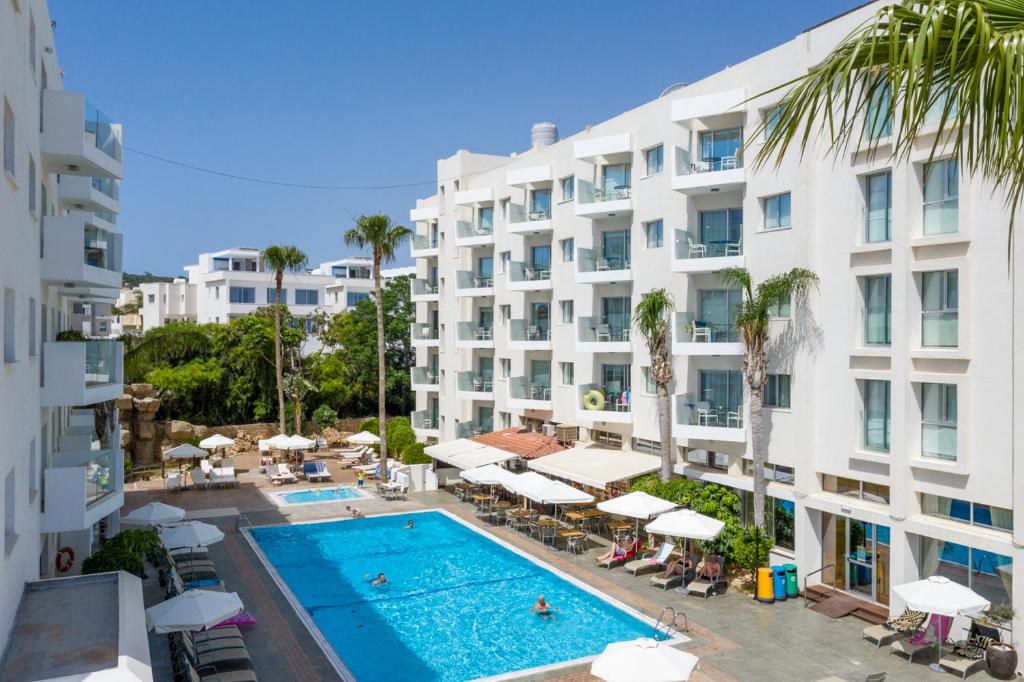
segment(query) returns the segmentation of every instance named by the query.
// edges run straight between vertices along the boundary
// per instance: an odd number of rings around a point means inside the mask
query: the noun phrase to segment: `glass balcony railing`
[[[429,367],[414,367],[412,370],[412,383],[416,385],[438,385],[438,373],[436,369]]]
[[[412,246],[413,250],[422,250],[438,248],[438,240],[436,235],[430,237],[423,235],[415,234],[412,238]]]
[[[552,399],[552,390],[549,378],[534,378],[522,376],[520,377],[512,377],[509,381],[509,394],[510,398],[522,400],[549,401]]]
[[[617,250],[598,251],[590,248],[577,248],[576,252],[577,268],[579,272],[612,272],[630,270],[631,266],[630,256],[628,252]]]
[[[954,462],[957,458],[957,426],[949,424],[922,423],[922,441],[921,452],[924,457]]]
[[[85,487],[86,491],[86,505],[90,504],[95,501],[114,491],[116,487],[114,453],[108,453],[89,461],[86,465]]]
[[[529,342],[533,341],[540,342],[551,340],[551,330],[546,320],[543,324],[534,322],[528,324],[528,321],[523,319],[515,319],[509,321],[509,341]]]
[[[118,342],[111,340],[90,340],[85,343],[86,356],[85,371],[85,383],[87,387],[115,383],[119,381],[117,368],[118,352]]]
[[[958,312],[952,311],[924,311],[922,315],[922,347],[940,347],[944,348],[957,347],[958,343]]]
[[[581,408],[588,411],[625,412],[631,412],[631,392],[627,386],[623,391],[621,387],[617,390],[611,390],[607,387],[595,383],[583,384],[578,387],[579,403]]]
[[[465,372],[459,372],[457,375],[457,390],[465,392],[483,392],[485,393],[493,391],[493,374],[487,374],[470,371]]]
[[[578,317],[578,338],[580,342],[599,343],[604,342],[609,343],[630,342],[631,328],[622,322],[617,323],[603,321],[599,318],[589,317]]]
[[[716,322],[703,319],[695,319],[694,313],[684,312],[678,312],[676,316],[675,335],[674,340],[679,343],[735,343],[739,341],[739,335],[734,324]]]
[[[712,400],[698,400],[693,393],[675,395],[676,404],[675,417],[677,425],[690,425],[729,428],[743,428],[743,404],[721,405]]]
[[[86,140],[113,159],[120,161],[122,157],[121,126],[112,122],[109,118],[93,106],[90,102],[86,101],[84,115],[84,131]]]
[[[512,224],[541,221],[550,219],[551,215],[550,208],[535,207],[529,211],[526,206],[517,204],[509,204],[508,209],[508,222]]]
[[[113,234],[90,225],[86,225],[84,232],[84,261],[86,265],[112,271],[120,271],[120,259],[117,246],[117,238]]]
[[[459,438],[465,438],[486,433],[493,432],[493,418],[489,418],[481,421],[468,421],[460,422],[456,428],[456,436]]]
[[[438,340],[438,328],[427,323],[414,323],[412,326],[411,335],[413,340]]]
[[[691,232],[684,230],[675,230],[675,258],[679,260],[714,257],[742,256],[743,252],[741,237],[734,240],[699,240]]]
[[[414,429],[429,430],[434,430],[439,428],[438,412],[429,410],[420,410],[412,413],[412,425]]]
[[[438,294],[439,290],[438,284],[424,279],[414,279],[412,282],[412,295],[416,296],[423,295],[431,295]]]
[[[493,272],[456,271],[456,283],[457,289],[489,288],[494,286],[494,281]]]
[[[462,341],[493,341],[493,325],[483,324],[475,322],[458,322],[457,327],[457,338]]]
[[[550,280],[551,276],[550,264],[542,264],[538,265],[515,261],[511,261],[509,271],[509,280],[512,282],[529,282],[546,281]]]
[[[114,200],[119,200],[119,181],[108,178],[94,177],[91,180],[91,185],[93,189],[105,195]]]
[[[489,223],[474,223],[467,221],[456,221],[456,233],[458,238],[469,238],[490,236],[493,235],[493,224]]]
[[[576,197],[577,203],[584,204],[623,200],[631,198],[631,186],[627,184],[620,184],[614,185],[609,183],[602,187],[592,182],[576,178]]]

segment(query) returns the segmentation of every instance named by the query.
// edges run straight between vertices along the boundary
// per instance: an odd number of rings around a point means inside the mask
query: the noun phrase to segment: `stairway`
[[[828,585],[815,585],[808,587],[803,595],[807,600],[813,602],[810,609],[833,618],[838,618],[851,615],[872,624],[884,623],[890,617],[887,607],[862,600],[845,593],[834,591]]]

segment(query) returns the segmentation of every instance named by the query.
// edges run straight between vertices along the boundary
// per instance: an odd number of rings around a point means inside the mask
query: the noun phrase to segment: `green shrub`
[[[92,574],[123,570],[141,577],[144,573],[144,566],[143,557],[129,550],[108,543],[99,550],[82,562],[82,574]]]
[[[161,549],[162,545],[159,535],[156,531],[144,529],[128,529],[120,532],[105,543],[104,548],[114,548],[127,551],[145,558],[155,558]]]
[[[402,452],[401,457],[403,464],[431,464],[432,458],[424,453],[425,444],[417,442],[409,444]]]
[[[337,413],[333,408],[326,404],[321,404],[314,412],[312,416],[312,420],[321,433],[327,428],[333,426],[337,421],[338,417]]]
[[[405,448],[417,441],[408,418],[401,416],[397,416],[388,420],[386,437],[388,450],[394,456],[404,452]]]
[[[770,552],[774,544],[772,538],[767,534],[763,533],[759,543],[756,534],[755,528],[749,526],[737,533],[732,542],[731,553],[735,564],[745,571],[750,571],[754,568],[764,566],[768,561]]]
[[[82,342],[88,340],[86,336],[79,331],[70,329],[59,332],[56,336],[56,341],[63,342]]]
[[[359,427],[359,432],[366,431],[379,436],[379,421],[377,417],[373,417],[362,422]]]

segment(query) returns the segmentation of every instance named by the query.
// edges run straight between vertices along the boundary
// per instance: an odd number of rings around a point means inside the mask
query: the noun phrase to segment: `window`
[[[764,198],[763,200],[764,214],[764,229],[769,230],[787,228],[791,226],[791,196],[789,192]]]
[[[795,468],[771,463],[766,463],[764,470],[765,478],[776,483],[791,485],[795,485]],[[753,477],[753,464],[752,460],[744,459],[743,464],[744,475]]]
[[[951,581],[965,586],[979,594],[993,604],[1012,604],[1013,572],[1013,562],[1012,557],[939,539],[921,536],[921,579],[936,575],[942,575]]]
[[[957,459],[957,389],[956,385],[929,383],[921,383],[922,432],[921,451],[922,457],[952,461]]]
[[[560,301],[561,317],[562,323],[566,324],[570,324],[574,322],[574,300],[564,300]]]
[[[511,374],[511,362],[509,358],[499,358],[499,369],[501,378],[508,378]]]
[[[28,56],[31,70],[34,75],[36,72],[36,45],[37,41],[36,26],[33,13],[30,10],[29,23],[29,52]]]
[[[346,303],[347,307],[355,307],[362,301],[370,299],[369,293],[365,292],[347,292],[346,297]]]
[[[575,253],[574,244],[574,238],[569,238],[567,239],[560,240],[562,258],[562,262],[565,263],[573,262]]]
[[[561,199],[563,201],[570,201],[574,199],[575,193],[575,178],[571,175],[560,179]]]
[[[891,92],[887,80],[884,75],[880,75],[876,80],[871,91],[868,96],[865,125],[865,137],[870,140],[875,140],[890,137],[892,133],[892,115]]]
[[[711,171],[727,170],[742,167],[742,128],[736,127],[728,129],[705,131],[700,134],[702,170]]]
[[[33,438],[30,443],[29,452],[29,495],[30,501],[35,501],[39,493],[40,487],[39,471],[40,471],[38,455],[36,447],[36,439]]]
[[[956,347],[958,343],[958,270],[922,272],[922,347]]]
[[[865,180],[865,243],[888,242],[891,238],[892,195],[891,188],[891,170],[867,176]]]
[[[29,298],[29,305],[28,346],[28,353],[31,358],[37,355],[36,338],[37,338],[36,325],[36,302],[34,298]]]
[[[233,287],[235,286],[229,288],[229,303],[255,303],[255,287]]]
[[[220,287],[219,286],[215,286],[213,292],[214,296],[213,296],[215,300],[219,300],[219,291]],[[283,294],[282,295],[282,301],[286,300]]]
[[[29,210],[36,213],[38,210],[37,206],[36,167],[34,159],[30,156],[29,161],[28,183],[29,181],[28,194]]]
[[[601,189],[604,195],[608,199],[616,199],[628,197],[631,183],[631,164],[627,163],[619,163],[617,164],[608,164],[601,167]]]
[[[891,344],[892,311],[891,306],[891,276],[887,275],[866,277],[864,281],[864,295],[865,301],[864,324],[864,342],[868,345],[882,345],[887,346]]]
[[[504,220],[509,221],[511,217],[509,212],[510,202],[510,197],[504,197],[499,200],[499,207],[501,216]]]
[[[490,234],[493,230],[493,207],[480,207],[478,210],[478,221],[477,225],[480,233],[485,234]]]
[[[266,299],[268,304],[274,304],[278,302],[276,288],[272,287],[268,287],[266,290]],[[280,295],[280,304],[287,304],[288,297],[287,296],[287,288],[282,288]],[[219,298],[219,287],[215,287],[215,298]]]
[[[863,380],[863,444],[867,449],[888,452],[890,447],[891,419],[890,404],[890,382],[886,380]]]
[[[646,243],[648,249],[663,247],[663,222],[661,219],[645,223]]]
[[[224,271],[229,270],[230,264],[229,258],[225,257],[213,257],[211,265],[213,271]]]
[[[789,318],[791,314],[791,298],[788,296],[779,302],[770,306],[768,310],[770,318]]]
[[[833,475],[823,474],[822,479],[822,488],[827,492],[843,495],[871,502],[890,504],[890,486],[881,485]]]
[[[792,551],[794,550],[794,536],[795,504],[791,501],[766,496],[764,509],[766,530],[772,534],[774,546]],[[741,517],[745,525],[753,525],[753,493],[749,491],[735,490],[741,500]]]
[[[550,218],[551,193],[551,189],[536,189],[531,192],[530,212],[529,217],[532,220],[544,220]]]
[[[766,407],[790,408],[790,375],[784,374],[768,374],[766,387],[764,392],[763,405]]]
[[[5,97],[4,102],[3,127],[3,167],[4,171],[14,178],[16,174],[15,159],[15,119],[13,111]]]
[[[4,359],[5,363],[12,363],[16,361],[16,350],[15,345],[16,341],[15,330],[16,317],[15,304],[15,292],[11,289],[4,289],[3,312],[3,319]]]
[[[4,526],[5,542],[4,544],[5,554],[9,555],[13,549],[17,539],[16,510],[16,497],[15,470],[13,467],[5,478],[4,489]]]
[[[151,304],[155,303],[155,294],[148,294],[147,299],[149,301],[147,302]]]
[[[924,220],[923,231],[925,236],[952,233],[958,232],[958,166],[956,160],[946,159],[924,165]]]
[[[687,463],[692,463],[707,468],[719,469],[723,471],[727,471],[729,466],[729,457],[725,454],[707,450],[699,449],[691,449],[685,455]]]
[[[658,146],[645,150],[645,157],[648,176],[657,174],[662,172],[663,168],[663,144]]]
[[[561,385],[574,385],[574,362],[560,362],[561,378]]]
[[[657,394],[657,385],[652,371],[650,367],[643,367],[642,371],[644,379],[644,390],[646,394]]]
[[[783,109],[781,105],[775,105],[763,111],[762,115],[763,119],[764,138],[768,139],[774,131],[780,121]]]
[[[503,273],[509,273],[511,269],[511,251],[501,251],[499,261],[502,274]]]
[[[295,301],[296,305],[318,305],[318,290],[312,289],[295,289]]]
[[[1000,530],[1013,531],[1013,510],[958,499],[926,494],[921,494],[922,513],[941,517],[969,524]]]
[[[502,324],[506,325],[509,323],[511,316],[511,308],[509,304],[500,304],[499,307],[500,317]]]

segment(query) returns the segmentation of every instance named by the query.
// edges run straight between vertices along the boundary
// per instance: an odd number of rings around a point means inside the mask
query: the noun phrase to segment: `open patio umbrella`
[[[193,459],[197,457],[206,457],[209,453],[189,443],[185,443],[164,451],[162,455],[164,459]]]
[[[906,607],[918,611],[941,616],[954,617],[960,615],[973,617],[978,615],[990,606],[990,602],[970,589],[943,576],[934,575],[924,579],[892,587],[892,593],[903,601]],[[932,670],[941,671],[940,664],[931,664]],[[942,638],[939,637],[939,658],[941,659]]]
[[[197,631],[214,626],[240,613],[243,609],[243,605],[237,593],[228,593],[199,589],[192,589],[146,609],[147,629],[159,634],[182,631]]]
[[[488,464],[460,471],[460,477],[469,482],[481,485],[501,485],[510,480],[515,474],[495,464]]]
[[[380,443],[380,437],[367,431],[362,431],[348,437],[346,441],[360,445],[372,445]]]
[[[301,435],[296,434],[287,438],[287,445],[285,449],[292,450],[306,450],[311,448],[315,445],[315,441],[301,436]]]
[[[220,434],[215,434],[200,441],[199,447],[204,449],[215,450],[233,445],[235,441]]]
[[[219,542],[224,539],[224,533],[214,525],[198,521],[188,521],[165,529],[160,532],[161,541],[167,549],[205,547]]]
[[[635,535],[639,535],[639,519],[647,520],[676,508],[676,504],[641,491],[636,491],[598,503],[596,508],[607,513],[620,516],[624,516],[636,519],[636,528]]]
[[[709,540],[717,537],[724,527],[724,522],[688,509],[685,509],[662,514],[645,526],[645,530],[652,534],[683,538],[687,540],[686,547],[684,547],[684,556],[688,554],[689,544],[689,539],[704,540]]]
[[[699,663],[699,659],[692,654],[680,650],[664,642],[659,642],[651,638],[640,638],[635,640],[610,643],[591,666],[591,674],[607,682],[685,682]]]
[[[127,514],[122,520],[125,523],[141,525],[157,525],[176,522],[183,520],[186,513],[184,509],[165,504],[155,500]]]

